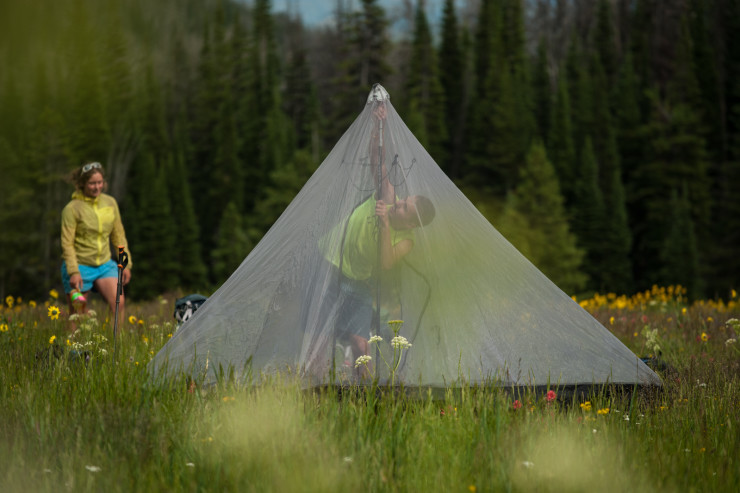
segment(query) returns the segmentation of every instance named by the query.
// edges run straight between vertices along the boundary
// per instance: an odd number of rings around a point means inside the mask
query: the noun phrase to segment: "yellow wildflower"
[[[9,329],[9,327],[7,323],[2,323],[4,324],[0,324],[0,332],[7,332]]]
[[[17,297],[16,299],[16,303],[19,305],[22,304],[22,299],[21,297]]]
[[[52,335],[49,340],[49,344],[53,344],[56,338],[56,335]]]
[[[707,322],[713,322],[714,318],[713,320],[713,317],[709,316],[708,318],[707,316]]]
[[[170,333],[166,336],[169,338],[173,337],[172,336],[172,334]]]
[[[10,296],[7,296],[5,301],[9,308],[13,308],[12,307],[14,303],[14,299],[13,296],[9,295]]]
[[[613,316],[611,316],[609,320],[610,324],[613,325],[615,320],[615,317]]]
[[[733,298],[733,299],[737,297],[737,293],[735,289],[732,289],[731,292],[731,298]]]
[[[141,319],[139,319],[137,323],[140,325],[144,325],[144,321]]]
[[[137,320],[135,316],[132,315],[128,317],[128,319],[129,323],[133,325],[136,324]]]
[[[601,408],[603,409],[599,409],[597,412],[598,415],[607,415],[610,411],[610,409],[608,408]]]
[[[475,493],[477,490],[476,486],[472,484],[468,486],[468,490],[472,493]]]
[[[702,342],[707,342],[709,338],[708,334],[706,332],[702,332],[700,337]]]
[[[51,305],[48,309],[48,315],[51,320],[55,320],[59,318],[60,310],[57,306]]]
[[[34,308],[36,308],[37,304],[34,300],[32,300],[28,302],[29,306],[29,307]]]
[[[581,409],[582,409],[585,411],[590,411],[592,407],[592,406],[589,400],[585,402],[580,404]]]
[[[49,294],[52,298],[57,299],[59,295],[56,289],[51,289],[49,293]]]
[[[681,311],[683,315],[684,313],[684,316],[687,312],[687,311],[686,307],[683,307]]]

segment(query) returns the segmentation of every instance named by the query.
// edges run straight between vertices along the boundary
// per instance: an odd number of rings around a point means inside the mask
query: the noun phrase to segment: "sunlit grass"
[[[0,313],[0,483],[3,491],[424,491],[583,491],[595,488],[608,491],[692,490],[732,491],[740,478],[736,462],[740,444],[736,420],[740,414],[740,354],[736,345],[738,300],[687,303],[675,287],[663,305],[660,287],[657,291],[620,305],[615,294],[585,307],[640,356],[654,355],[663,365],[663,392],[636,396],[596,392],[579,402],[533,394],[509,396],[504,389],[463,389],[442,399],[393,397],[362,390],[339,397],[331,392],[302,392],[294,382],[282,381],[249,388],[226,382],[206,389],[189,386],[185,379],[149,382],[146,365],[173,332],[172,302],[164,299],[128,307],[116,353],[113,349],[110,315],[100,303],[92,303],[98,316],[70,319],[59,298],[31,301],[8,296]],[[51,306],[59,307],[59,318],[49,318]]]

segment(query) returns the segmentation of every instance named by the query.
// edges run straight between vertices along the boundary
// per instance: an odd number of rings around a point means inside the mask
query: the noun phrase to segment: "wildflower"
[[[609,320],[610,325],[613,325],[615,320],[615,317],[613,316],[611,316]]]
[[[148,345],[149,341],[148,337],[144,336],[142,336],[142,341],[143,343]]]
[[[404,323],[402,320],[392,320],[387,323],[396,334],[399,329],[400,331],[400,326]]]
[[[9,295],[10,296],[7,296],[5,301],[8,306],[8,308],[12,308],[13,304],[14,304],[14,300],[13,296]]]
[[[607,415],[610,411],[610,409],[608,408],[604,408],[597,410],[597,414],[600,415]]]
[[[681,311],[681,312],[684,316],[687,312],[687,308],[685,307],[683,307]]]
[[[551,402],[556,399],[557,395],[556,394],[553,390],[549,390],[546,395],[546,399],[548,403]]]
[[[738,341],[734,338],[730,338],[725,341],[725,345],[729,347],[730,346],[736,343]],[[6,324],[6,329],[4,330],[7,330],[7,326]]]
[[[702,332],[700,338],[702,342],[707,342],[709,338],[708,334],[706,332]]]
[[[136,317],[132,315],[128,317],[128,320],[130,324],[135,325],[137,321]]]
[[[97,466],[91,465],[86,465],[85,467],[88,471],[96,473],[101,471],[101,468]]]
[[[55,320],[59,318],[60,310],[57,306],[51,305],[48,309],[48,315],[51,320]]]
[[[659,409],[662,411],[668,409],[668,406],[662,405],[661,405]]]
[[[529,461],[523,461],[522,464],[525,468],[532,468],[534,465],[535,464]]]
[[[515,400],[513,403],[513,408],[516,410],[520,409],[522,407],[522,403],[518,400]]]
[[[472,493],[475,493],[477,490],[476,486],[472,484],[468,486],[468,490]]]
[[[93,318],[93,319],[97,317],[97,313],[94,310],[90,309],[89,309],[86,314],[88,317],[89,318]]]
[[[30,308],[36,308],[37,304],[34,300],[30,300],[28,304]]]
[[[170,333],[166,336],[169,338],[172,338],[172,333]]]
[[[144,325],[144,321],[141,319],[139,319],[137,323],[140,325]]]
[[[393,347],[399,349],[406,349],[411,347],[412,346],[405,337],[401,336],[395,336],[391,341],[392,348]]]
[[[224,396],[222,399],[223,402],[235,401],[235,397],[229,396]]]
[[[185,464],[187,468],[188,467],[195,467],[194,463],[190,462],[189,462]]]
[[[733,299],[737,297],[737,293],[735,289],[732,289],[731,292],[731,298],[733,298]]]
[[[382,337],[381,337],[377,335],[372,335],[374,336],[371,336],[368,342],[371,343],[377,343],[382,341],[383,340]]]
[[[713,317],[709,316],[708,318],[707,316],[707,322],[712,322],[714,321]]]
[[[347,463],[351,463],[353,462],[353,458],[350,456],[345,456],[343,459],[344,462]]]
[[[592,407],[592,406],[589,400],[585,402],[580,404],[581,409],[585,411],[590,411]]]
[[[367,365],[372,359],[372,357],[368,355],[360,355],[356,360],[355,364],[355,368],[359,368],[359,366],[363,365]]]
[[[160,304],[165,305],[169,302],[164,298],[160,300]]]
[[[624,421],[628,421],[630,420],[629,415],[625,414],[623,418]]]
[[[56,338],[56,335],[52,335],[49,340],[49,344],[53,344]]]
[[[71,339],[66,339],[66,344],[67,346],[71,346],[72,344],[70,340]]]
[[[9,327],[7,323],[2,323],[4,324],[0,324],[0,332],[7,332],[9,329]]]
[[[55,289],[51,289],[49,292],[50,297],[57,299],[59,295],[57,290]]]

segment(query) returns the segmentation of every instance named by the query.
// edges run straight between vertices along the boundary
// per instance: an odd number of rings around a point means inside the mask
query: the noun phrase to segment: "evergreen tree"
[[[544,243],[536,247],[536,252],[532,260],[542,272],[567,292],[577,292],[585,286],[586,276],[580,271],[584,252],[576,246],[576,238],[570,230],[555,171],[547,158],[544,146],[540,142],[535,142],[528,154],[524,165],[521,169],[521,178],[515,190],[515,209],[528,219],[531,228],[542,232]]]
[[[432,39],[424,8],[424,2],[420,0],[417,4],[409,74],[406,87],[408,106],[409,110],[419,113],[422,128],[408,127],[413,131],[422,135],[426,139],[420,141],[429,152],[436,162],[444,165],[446,161],[445,149],[448,136],[444,118],[444,96],[438,73],[436,54],[432,44]]]
[[[532,88],[534,108],[534,117],[538,134],[542,141],[549,142],[549,131],[552,120],[551,114],[552,98],[547,47],[545,38],[541,37],[538,45],[536,57],[534,62],[532,82],[533,88]]]
[[[172,220],[175,225],[175,248],[173,256],[178,266],[179,276],[181,287],[191,291],[204,288],[207,283],[207,270],[200,244],[200,231],[191,194],[190,182],[182,153],[167,160],[166,171],[169,198],[171,205]],[[175,284],[169,284],[170,290]]]
[[[442,23],[442,38],[439,53],[440,81],[442,86],[445,100],[445,114],[444,119],[447,125],[449,136],[446,147],[445,152],[448,157],[447,167],[449,175],[453,178],[458,178],[462,159],[464,134],[466,129],[465,124],[466,91],[465,84],[467,70],[463,48],[461,44],[460,35],[454,0],[445,0]]]
[[[661,285],[675,285],[679,284],[686,287],[690,298],[695,298],[703,294],[704,289],[701,283],[701,277],[696,240],[686,186],[684,186],[680,197],[675,189],[671,191],[670,208],[671,212],[667,235],[660,253],[662,267],[661,276]]]
[[[571,209],[573,213],[572,223],[574,233],[577,237],[579,247],[585,250],[584,270],[589,278],[588,288],[598,291],[612,290],[614,289],[604,283],[602,273],[603,264],[610,261],[603,256],[603,245],[605,234],[605,217],[606,213],[598,177],[598,167],[591,140],[588,136],[581,151],[579,174],[581,178],[576,181],[573,190],[573,205]]]
[[[225,208],[219,224],[216,246],[212,252],[212,270],[217,284],[223,283],[237,268],[249,253],[251,246],[244,226],[242,217],[235,203],[231,202]]]
[[[574,198],[574,186],[584,178],[576,173],[578,161],[574,147],[569,94],[566,75],[561,71],[558,81],[557,92],[553,108],[550,114],[551,121],[549,125],[550,130],[547,145],[548,154],[556,170],[559,181],[566,205],[571,211]]]
[[[597,19],[594,31],[594,42],[596,51],[606,76],[608,90],[610,91],[615,80],[618,68],[618,58],[616,46],[617,39],[613,20],[611,3],[607,0],[599,0],[597,11]]]

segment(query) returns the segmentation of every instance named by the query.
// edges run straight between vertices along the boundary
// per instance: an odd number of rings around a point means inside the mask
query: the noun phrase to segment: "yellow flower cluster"
[[[601,309],[622,310],[646,310],[658,308],[674,307],[687,304],[688,300],[686,287],[680,285],[663,287],[655,285],[650,289],[630,296],[613,293],[604,294],[596,293],[590,298],[578,301],[576,297],[572,297],[580,306],[588,311],[593,312]],[[698,300],[691,306],[717,310],[721,312],[733,311],[740,308],[737,292],[733,289],[729,294],[728,301],[720,300]],[[686,305],[680,310],[683,314],[687,313]]]
[[[580,404],[581,409],[585,411],[590,411],[592,407],[590,400]]]

